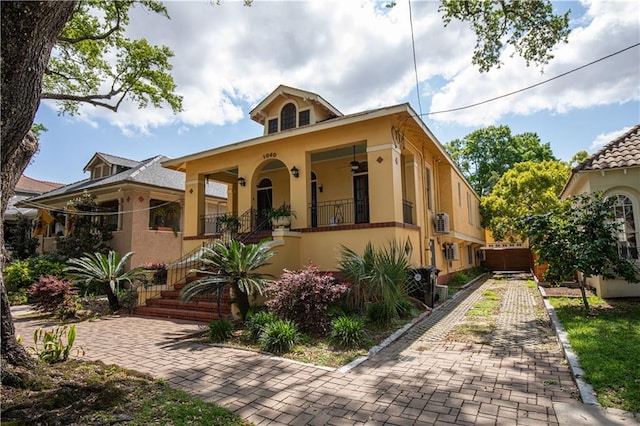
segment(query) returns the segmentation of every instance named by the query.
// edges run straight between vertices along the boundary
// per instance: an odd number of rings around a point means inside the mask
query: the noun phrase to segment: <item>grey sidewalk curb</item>
[[[368,355],[358,358],[336,370],[341,373],[346,373],[364,362],[384,348],[388,346],[403,335],[414,326],[420,322],[426,317],[439,310],[451,303],[461,294],[462,290],[465,290],[480,280],[486,278],[488,274],[484,273],[470,281],[460,288],[460,290],[441,304],[430,310],[423,313],[385,339],[380,345],[374,346],[369,349]]]

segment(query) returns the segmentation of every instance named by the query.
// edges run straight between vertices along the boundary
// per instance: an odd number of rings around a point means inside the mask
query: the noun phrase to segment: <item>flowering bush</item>
[[[330,303],[339,299],[348,289],[345,285],[337,283],[330,274],[320,274],[315,266],[310,266],[303,270],[297,271],[285,270],[281,278],[270,285],[266,291],[270,299],[266,303],[267,308],[278,317],[291,320],[297,324],[302,331],[327,332],[328,328],[327,310]]]
[[[35,305],[36,310],[44,312],[55,312],[60,307],[64,305],[70,305],[70,301],[72,296],[71,285],[70,281],[64,281],[52,276],[40,277],[38,281],[31,285],[27,290],[30,302]]]

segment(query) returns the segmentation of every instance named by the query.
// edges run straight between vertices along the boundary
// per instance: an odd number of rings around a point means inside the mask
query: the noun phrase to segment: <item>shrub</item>
[[[76,296],[71,296],[67,298],[56,308],[55,313],[56,318],[63,320],[74,318],[76,314],[79,309],[79,304]]]
[[[277,320],[277,317],[272,313],[265,311],[260,311],[256,313],[251,315],[250,315],[244,325],[245,327],[245,331],[252,342],[257,342],[262,332],[263,332],[267,325]]]
[[[65,326],[57,327],[53,330],[47,331],[41,328],[37,329],[34,333],[34,343],[35,345],[33,349],[39,358],[44,361],[51,364],[67,360],[71,350],[75,341],[76,333],[75,324],[69,327]],[[65,345],[62,338],[66,338],[67,342]],[[42,347],[38,346],[40,341],[42,341]]]
[[[17,260],[8,265],[5,269],[4,274],[4,280],[7,291],[16,291],[22,288],[25,288],[33,284],[34,280],[29,267],[29,262]]]
[[[56,261],[43,257],[33,257],[28,260],[29,266],[31,270],[31,275],[36,279],[42,276],[53,276],[61,278],[63,275],[63,271],[66,266],[65,263],[60,262]]]
[[[364,324],[359,320],[345,316],[342,316],[332,321],[332,330],[330,336],[330,340],[333,344],[349,348],[359,346],[362,342],[364,338]]]
[[[8,295],[8,300],[10,305],[13,306],[23,305],[28,303],[28,296],[26,290],[27,289],[21,288],[16,291],[12,292],[8,292],[7,297]]]
[[[132,314],[137,306],[138,300],[138,291],[134,288],[127,288],[119,291],[117,295],[118,299],[120,303],[120,308],[121,312]]]
[[[296,324],[289,320],[277,320],[267,325],[259,338],[259,345],[262,350],[279,354],[291,351],[300,338],[300,337]]]
[[[41,277],[38,281],[30,286],[27,290],[30,300],[38,311],[47,312],[54,312],[71,297],[71,282],[61,280],[55,277]]]
[[[396,306],[396,310],[398,315],[402,318],[410,318],[412,315],[414,308],[414,306],[410,299],[404,298],[399,300]]]
[[[367,312],[367,317],[370,322],[376,325],[383,326],[389,324],[393,318],[397,316],[396,308],[389,306],[389,304],[381,302],[377,302],[369,305]]]
[[[233,336],[234,326],[232,322],[225,319],[218,319],[210,322],[209,327],[209,337],[211,341],[216,342],[224,342],[228,340]]]
[[[280,279],[272,283],[267,289],[267,295],[271,297],[266,303],[268,310],[281,318],[290,320],[298,323],[303,331],[327,332],[328,326],[327,311],[330,303],[339,299],[347,290],[347,286],[337,283],[330,274],[319,274],[316,266],[310,266],[303,270],[297,271],[290,271],[286,270]]]

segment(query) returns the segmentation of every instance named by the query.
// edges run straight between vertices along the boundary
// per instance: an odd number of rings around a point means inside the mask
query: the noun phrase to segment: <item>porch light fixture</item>
[[[299,176],[299,171],[296,166],[293,166],[290,170],[292,174],[295,178],[298,178]]]
[[[243,187],[246,186],[246,182],[245,178],[241,177],[239,177],[237,181],[239,185]]]
[[[355,173],[356,172],[358,171],[359,167],[359,163],[360,162],[356,161],[356,148],[354,144],[353,149],[353,157],[354,157],[353,161],[350,162],[351,171]]]

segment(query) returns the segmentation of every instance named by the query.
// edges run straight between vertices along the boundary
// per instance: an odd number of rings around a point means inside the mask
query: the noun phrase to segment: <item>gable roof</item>
[[[90,160],[85,166],[83,170],[85,172],[91,168],[93,164],[100,160],[111,165],[117,165],[122,166],[128,168],[132,168],[137,166],[141,162],[137,161],[99,152],[96,152]]]
[[[319,95],[315,93],[283,85],[280,85],[256,106],[249,113],[251,119],[259,123],[264,124],[264,117],[262,112],[267,106],[273,102],[280,96],[292,96],[299,97],[312,102],[318,103],[337,117],[343,116],[343,114],[336,108]]]
[[[89,164],[97,158],[114,160],[120,163],[111,163],[125,166],[132,165],[134,166],[114,175],[98,179],[86,179],[52,190],[41,195],[29,198],[28,202],[39,201],[56,197],[79,193],[86,190],[90,190],[125,183],[133,183],[175,190],[183,192],[185,187],[185,177],[184,173],[162,167],[161,163],[170,159],[169,157],[159,155],[142,161],[138,161],[97,153],[92,158]],[[221,185],[208,187],[207,195],[226,198],[226,187]]]
[[[635,126],[625,133],[607,144],[602,148],[586,160],[576,166],[573,171],[601,170],[640,166],[640,124]]]

